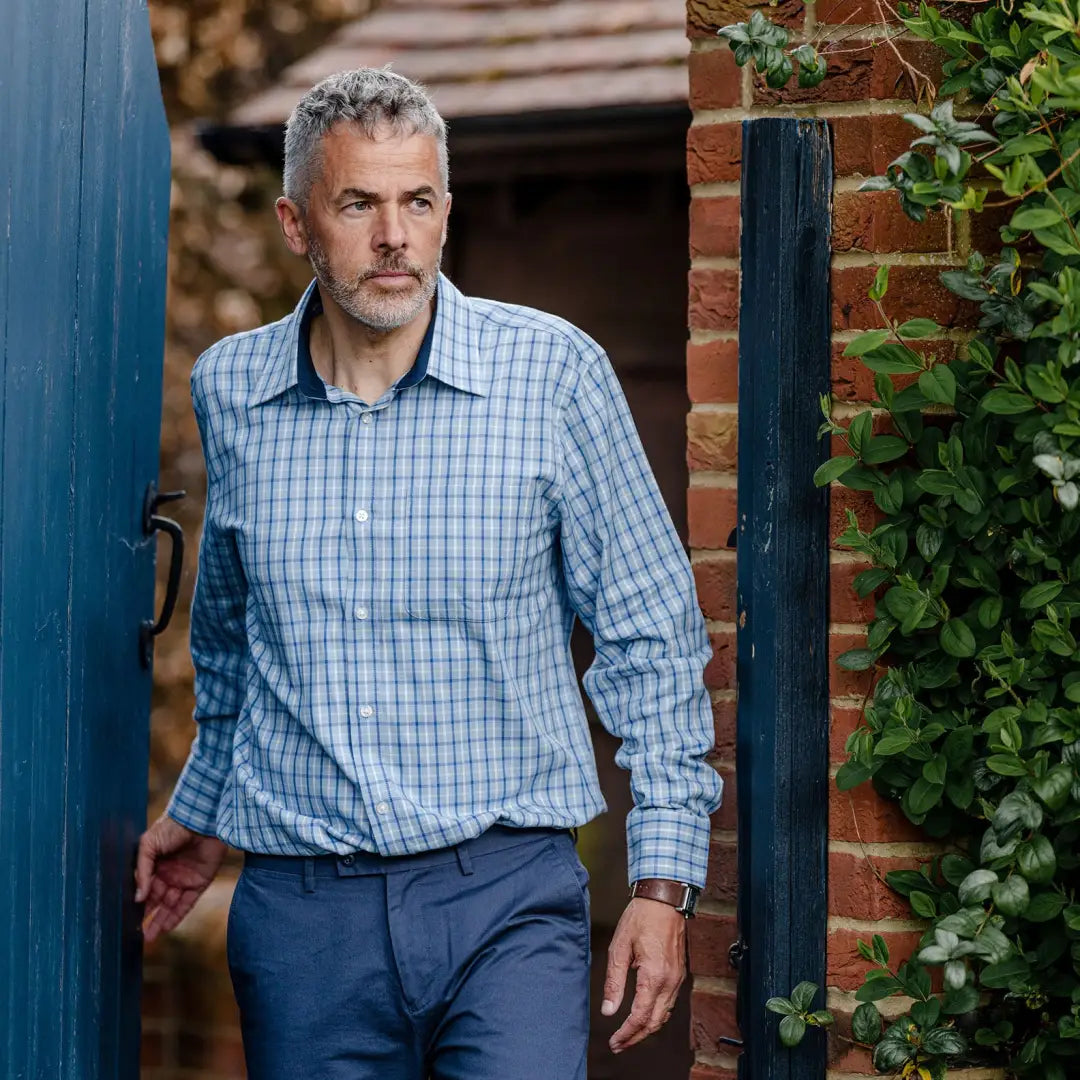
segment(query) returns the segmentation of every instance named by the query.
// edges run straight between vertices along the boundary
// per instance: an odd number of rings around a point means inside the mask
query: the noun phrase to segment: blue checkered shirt
[[[703,670],[712,653],[688,561],[652,474],[620,385],[604,352],[586,335],[559,318],[527,308],[465,297],[443,276],[422,363],[371,403],[322,381],[298,351],[314,281],[289,317],[216,343],[194,365],[190,386],[208,470],[208,495],[191,618],[197,735],[166,811],[178,822],[245,850],[300,855],[364,850],[393,855],[452,845],[493,825],[572,827],[606,810],[569,645],[575,614],[594,636],[596,655],[582,681],[602,724],[622,741],[615,761],[630,771],[634,806],[627,820],[629,878],[662,877],[702,885],[706,874],[711,812],[720,804],[721,780],[705,759],[714,732]]]

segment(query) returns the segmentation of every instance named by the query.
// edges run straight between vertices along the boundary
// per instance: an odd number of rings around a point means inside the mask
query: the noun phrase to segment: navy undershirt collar
[[[310,349],[309,334],[311,324],[315,316],[323,312],[320,291],[316,286],[312,291],[302,315],[299,329],[297,349],[297,376],[299,389],[308,397],[326,400],[326,385],[315,369]],[[426,375],[432,344],[436,319],[434,311],[419,349],[414,365],[393,384],[398,390],[416,384]]]

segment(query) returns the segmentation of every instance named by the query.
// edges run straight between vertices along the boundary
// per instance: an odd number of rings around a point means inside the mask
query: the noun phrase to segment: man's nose
[[[373,240],[373,245],[380,250],[394,250],[404,247],[407,241],[401,209],[397,206],[385,205],[380,210],[377,227]]]

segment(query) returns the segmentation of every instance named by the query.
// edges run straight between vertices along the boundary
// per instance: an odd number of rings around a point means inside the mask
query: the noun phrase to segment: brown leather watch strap
[[[667,879],[650,878],[637,880],[633,886],[631,892],[631,897],[642,897],[662,902],[678,908],[682,905],[686,896],[687,888],[685,884]]]

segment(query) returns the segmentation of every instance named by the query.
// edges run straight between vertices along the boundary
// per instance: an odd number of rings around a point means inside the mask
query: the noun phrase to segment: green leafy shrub
[[[859,948],[873,966],[859,991],[853,1036],[872,1049],[878,1070],[938,1080],[951,1062],[1005,1063],[1015,1076],[1063,1080],[1080,1072],[1080,473],[1080,0],[1039,0],[1023,5],[989,4],[961,22],[926,4],[900,8],[906,33],[935,42],[947,56],[932,110],[907,115],[917,134],[908,150],[862,188],[896,191],[907,214],[1004,211],[999,252],[972,254],[963,268],[942,272],[943,284],[981,309],[977,332],[950,360],[941,359],[924,343],[943,335],[933,319],[896,320],[889,315],[887,266],[880,268],[870,291],[883,325],[857,337],[845,349],[874,373],[874,408],[841,424],[826,397],[822,433],[840,439],[845,451],[821,467],[816,479],[871,494],[880,517],[861,526],[852,514],[840,542],[871,563],[855,580],[856,592],[877,604],[865,647],[842,655],[839,664],[877,676],[837,782],[844,789],[869,781],[947,851],[920,870],[888,874],[889,882],[929,924],[915,956],[894,971],[881,939]],[[798,63],[803,82],[824,76],[830,46],[804,42],[787,51],[789,35],[756,16],[719,31],[771,86],[784,85]],[[916,1002],[901,1019],[885,1028],[874,1003],[900,993]]]

